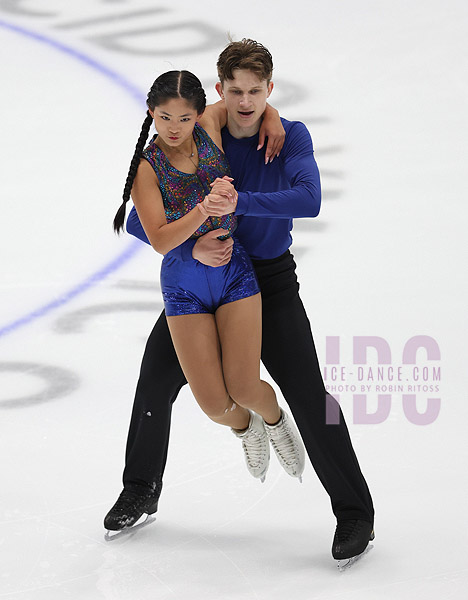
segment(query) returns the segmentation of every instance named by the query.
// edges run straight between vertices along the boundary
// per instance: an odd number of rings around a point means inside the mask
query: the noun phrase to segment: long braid
[[[116,214],[113,223],[114,229],[118,234],[123,228],[126,211],[126,203],[128,202],[133,184],[138,168],[144,147],[146,143],[153,120],[148,110],[147,115],[143,123],[140,135],[138,139],[130,166],[123,192],[123,201]]]
[[[148,108],[153,111],[155,107],[172,98],[183,98],[191,104],[198,114],[202,114],[206,105],[205,93],[199,79],[192,73],[185,71],[169,71],[159,76],[154,82],[148,94],[146,103]],[[126,204],[129,199],[133,184],[153,120],[148,110],[147,116],[143,124],[141,131],[130,166],[123,193],[123,201],[116,214],[113,223],[114,229],[118,234],[123,228],[126,211]]]

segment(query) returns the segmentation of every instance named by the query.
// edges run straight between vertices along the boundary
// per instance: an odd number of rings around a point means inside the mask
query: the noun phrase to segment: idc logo
[[[353,419],[354,424],[378,424],[387,421],[396,398],[401,398],[402,412],[410,423],[417,425],[429,425],[437,419],[441,408],[440,388],[441,378],[441,354],[439,346],[434,338],[426,335],[418,335],[407,340],[399,355],[399,362],[393,362],[390,344],[384,338],[376,336],[353,336],[352,341],[352,365],[343,365],[341,359],[341,340],[339,336],[330,336],[326,338],[326,365],[324,369],[324,379],[327,392],[343,403],[342,392],[352,394]],[[327,398],[327,424],[339,423],[339,413],[332,398]]]

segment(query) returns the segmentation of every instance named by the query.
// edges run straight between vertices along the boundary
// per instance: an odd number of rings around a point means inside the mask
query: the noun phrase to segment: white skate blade
[[[126,536],[135,534],[137,530],[141,529],[146,526],[154,522],[156,519],[153,515],[143,514],[137,522],[133,526],[129,527],[119,530],[115,531],[107,530],[105,536],[105,541],[113,541],[119,538]]]
[[[348,558],[344,559],[340,559],[337,561],[337,565],[340,572],[342,572],[350,568],[370,551],[374,547],[371,543],[366,548],[361,554]]]

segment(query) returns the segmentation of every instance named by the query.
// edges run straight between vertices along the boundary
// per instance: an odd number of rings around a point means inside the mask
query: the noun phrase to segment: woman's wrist
[[[200,211],[203,215],[204,217],[208,217],[209,215],[207,211],[204,206],[204,201],[203,201],[199,203],[198,202],[197,206]]]

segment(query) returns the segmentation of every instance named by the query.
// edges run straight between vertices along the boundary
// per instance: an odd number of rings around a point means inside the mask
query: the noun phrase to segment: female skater
[[[283,467],[289,475],[300,478],[304,467],[304,450],[296,429],[286,413],[279,407],[273,388],[260,378],[261,322],[261,299],[255,275],[248,255],[235,239],[231,260],[224,266],[213,268],[194,260],[183,262],[166,254],[189,238],[211,235],[224,239],[233,235],[236,227],[235,211],[237,194],[229,176],[229,166],[222,150],[221,129],[224,124],[217,110],[204,115],[206,100],[200,81],[188,71],[170,71],[157,78],[147,97],[148,110],[130,167],[123,195],[123,202],[114,219],[114,227],[117,232],[123,228],[127,200],[131,195],[146,234],[154,249],[165,256],[161,268],[161,284],[167,320],[178,359],[193,393],[201,408],[213,421],[230,427],[241,440],[248,469],[253,476],[264,481],[269,464],[269,439]],[[153,120],[158,133],[143,151]],[[210,186],[216,179],[213,191]]]

